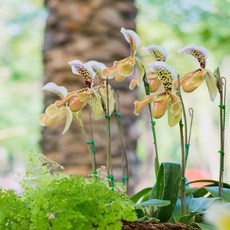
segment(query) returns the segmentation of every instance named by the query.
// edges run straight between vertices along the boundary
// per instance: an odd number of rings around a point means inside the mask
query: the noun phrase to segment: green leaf
[[[215,186],[216,187],[205,187],[205,189],[209,192],[210,192],[213,197],[217,197],[219,196],[218,193],[219,188]],[[225,202],[230,202],[230,189],[226,188],[223,188],[223,198]]]
[[[144,196],[152,190],[152,188],[150,187],[146,188],[145,188],[141,190],[135,194],[130,198],[134,203],[136,203]]]
[[[194,222],[193,226],[196,227],[198,227],[203,230],[216,230],[213,226],[203,223],[198,223]]]
[[[155,199],[168,200],[170,201],[170,205],[163,207],[160,208],[156,216],[159,219],[164,222],[168,221],[173,212],[176,205],[177,200],[179,192],[180,181],[181,175],[181,168],[179,164],[173,163],[161,163],[159,171],[157,177],[156,188],[154,197]]]
[[[133,205],[136,207],[141,206],[145,207],[148,206],[154,206],[161,207],[166,206],[170,204],[170,201],[166,200],[152,199],[150,199],[150,200]]]
[[[202,197],[200,198],[193,198],[190,203],[189,208],[189,212],[194,213],[198,212],[202,212],[210,206],[214,201],[222,199],[218,197],[214,198],[210,198]]]

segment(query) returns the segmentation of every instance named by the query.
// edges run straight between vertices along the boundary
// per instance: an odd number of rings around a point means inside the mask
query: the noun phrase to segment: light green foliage
[[[119,229],[123,228],[121,220],[134,221],[136,217],[133,204],[125,194],[116,192],[109,189],[106,182],[93,178],[84,178],[76,176],[69,176],[59,173],[52,172],[59,167],[56,163],[50,161],[40,155],[34,155],[30,160],[30,166],[28,167],[26,175],[22,182],[25,191],[20,195],[16,195],[11,191],[1,191],[1,204],[6,204],[0,207],[0,214],[4,213],[4,215],[0,215],[0,226],[4,226],[8,224],[8,229],[25,229],[44,230],[52,229],[56,230],[71,229]]]
[[[29,214],[30,216],[29,210],[25,203],[22,201],[20,196],[15,194],[13,190],[2,190],[0,187],[0,205],[1,203],[0,210],[0,229],[9,230],[28,229],[29,227]]]

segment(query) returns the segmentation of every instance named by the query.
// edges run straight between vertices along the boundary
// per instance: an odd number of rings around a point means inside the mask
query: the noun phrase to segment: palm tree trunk
[[[64,86],[69,90],[80,89],[83,85],[83,81],[72,74],[68,61],[78,59],[83,62],[91,60],[96,60],[111,66],[114,60],[119,60],[129,55],[129,47],[127,43],[120,32],[120,27],[135,30],[135,23],[136,9],[132,0],[72,0],[60,1],[62,0],[46,0],[45,3],[48,9],[48,13],[43,50],[44,64],[44,84],[51,81]],[[41,144],[44,154],[63,165],[67,173],[73,173],[86,176],[90,174],[90,161],[87,152],[87,148],[76,125],[72,124],[71,129],[64,135],[62,136],[63,124],[52,128],[44,128],[42,132],[42,137]],[[135,135],[134,127],[136,118],[133,114],[133,102],[137,93],[128,91],[128,82],[112,85],[120,91],[120,107],[124,128],[124,134],[126,138],[126,142],[130,167],[131,169],[130,173],[132,178],[136,177],[134,169],[136,169],[137,161],[135,152],[137,135]],[[106,164],[106,136],[105,121],[102,119],[93,123],[93,129],[96,148],[96,158],[98,167]],[[112,147],[113,169],[116,178],[121,178],[121,167],[120,146],[117,129],[112,126]],[[55,96],[48,93],[44,95],[44,103],[45,107],[50,104],[55,100]],[[87,111],[83,111],[83,119],[89,134],[89,116]]]

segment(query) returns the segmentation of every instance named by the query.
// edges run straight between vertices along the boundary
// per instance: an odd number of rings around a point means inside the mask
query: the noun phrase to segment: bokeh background
[[[0,110],[0,183],[3,187],[18,188],[18,179],[26,166],[26,158],[30,152],[35,154],[40,152],[39,142],[41,137],[41,128],[38,123],[37,118],[43,110],[43,95],[41,90],[43,81],[42,46],[44,38],[44,30],[48,13],[42,0],[0,0],[1,11],[0,16]],[[173,66],[180,75],[190,71],[197,67],[197,61],[188,55],[178,55],[176,50],[188,44],[197,44],[205,47],[209,50],[208,68],[214,70],[220,65],[221,74],[228,80],[230,75],[230,21],[229,0],[220,1],[216,0],[137,0],[135,4],[138,10],[136,21],[137,31],[142,40],[142,46],[139,51],[140,54],[147,63],[151,61],[144,53],[144,48],[152,44],[162,45],[169,50],[169,57],[167,63]],[[218,98],[213,102],[210,101],[205,83],[192,94],[183,94],[186,108],[194,108],[194,118],[192,132],[191,146],[188,164],[188,168],[197,179],[209,177],[218,180],[219,121]],[[142,178],[136,189],[153,184],[153,174],[151,170],[153,159],[152,153],[153,151],[150,128],[147,121],[147,115],[143,112],[142,117],[138,122],[139,135],[137,153],[141,166],[138,173]],[[170,128],[166,125],[168,121],[164,118],[157,121],[157,132],[160,161],[167,161],[180,162],[180,154],[179,131],[178,127]],[[229,136],[230,123],[228,106],[230,99],[230,94],[228,91],[226,101],[226,140],[225,181],[230,183],[230,162],[229,151],[230,147]],[[140,89],[139,99],[144,95]]]

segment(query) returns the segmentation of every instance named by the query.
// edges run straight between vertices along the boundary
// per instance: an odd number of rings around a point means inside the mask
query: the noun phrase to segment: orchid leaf
[[[142,207],[151,206],[163,207],[168,205],[171,203],[169,202],[171,201],[167,200],[151,199],[134,205],[135,207],[142,206]]]
[[[218,193],[219,187],[215,186],[216,187],[205,187],[205,189],[209,192],[210,192],[213,197],[217,197],[219,196]],[[224,201],[229,202],[230,202],[230,189],[228,188],[223,188],[223,197]]]
[[[217,197],[213,198],[199,197],[201,198],[195,198],[191,199],[191,201],[189,207],[189,212],[194,213],[198,212],[201,213],[206,209],[214,202],[221,199],[222,198]]]
[[[179,192],[180,181],[181,175],[181,168],[180,164],[172,163],[162,163],[160,166],[159,171],[157,176],[157,180],[155,190],[154,199],[169,200],[170,202],[169,206],[161,207],[158,211],[156,217],[162,221],[164,222],[168,221],[172,214],[176,205],[177,200]]]
[[[139,200],[144,196],[149,193],[152,189],[151,187],[147,187],[149,188],[145,188],[141,190],[135,194],[130,198],[134,203],[138,202],[138,200]]]

